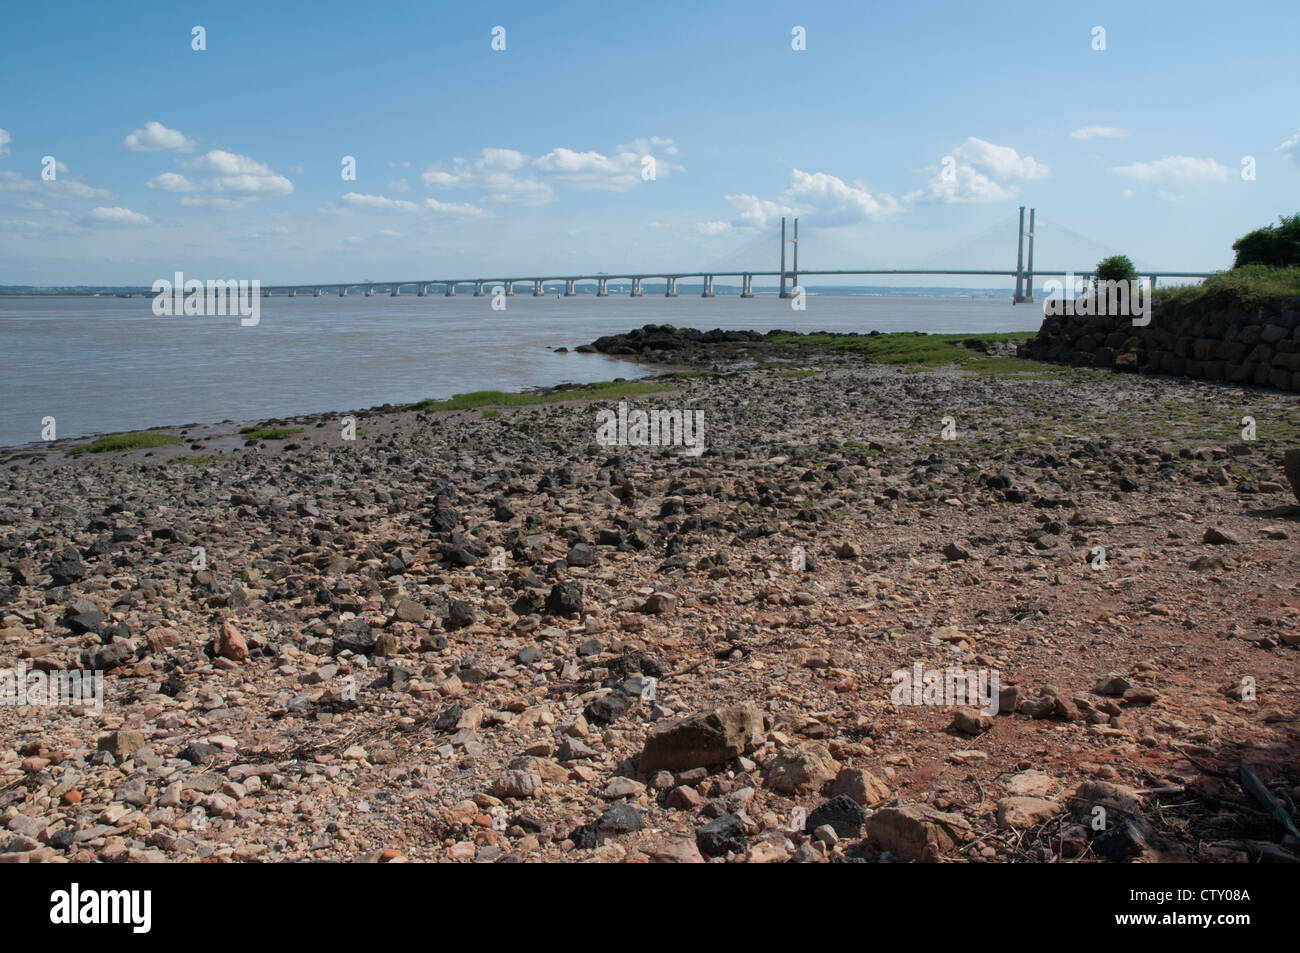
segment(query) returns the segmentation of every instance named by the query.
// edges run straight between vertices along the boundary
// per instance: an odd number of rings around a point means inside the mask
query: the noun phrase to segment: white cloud
[[[431,198],[425,199],[422,205],[408,200],[393,199],[385,196],[351,192],[342,196],[342,200],[349,205],[356,207],[365,207],[410,213],[425,210],[440,214],[448,214],[469,217],[475,217],[485,214],[484,210],[474,205],[454,203],[443,203]]]
[[[782,194],[782,199],[796,205],[801,215],[812,217],[821,227],[832,227],[880,220],[898,212],[898,203],[892,196],[885,194],[878,198],[860,185],[849,185],[835,176],[824,173],[806,173],[794,168],[790,187]]]
[[[487,214],[485,210],[472,204],[454,203],[444,203],[432,198],[426,198],[424,202],[424,208],[439,214],[450,214],[468,217],[475,217],[482,216]]]
[[[414,202],[403,200],[395,200],[384,196],[350,192],[342,195],[342,200],[350,205],[408,212],[418,211],[420,206]]]
[[[734,232],[735,228],[729,223],[721,221],[699,222],[696,227],[700,233],[711,236],[730,234]],[[658,223],[651,222],[651,227],[656,227]]]
[[[96,207],[90,211],[90,217],[96,221],[115,224],[143,225],[150,224],[151,220],[147,216],[132,211],[123,207]]]
[[[1048,167],[1029,156],[1022,156],[1012,147],[998,145],[973,137],[969,137],[947,156],[923,189],[908,193],[904,201],[927,204],[954,204],[994,202],[1015,198],[1019,193],[1018,187],[998,180],[1037,179],[1046,177],[1050,171]]]
[[[221,208],[237,208],[267,198],[291,194],[295,190],[289,179],[276,173],[265,164],[248,157],[220,150],[213,150],[201,156],[176,160],[183,169],[207,177],[195,182],[173,173],[167,173],[152,180],[151,186],[169,191],[191,191],[183,186],[188,182],[200,195],[187,196],[181,203],[190,206]]]
[[[514,174],[526,161],[526,156],[513,150],[485,148],[473,164],[461,158],[453,159],[453,169],[449,171],[431,168],[422,174],[422,180],[429,188],[450,189],[480,189],[487,200],[497,203],[534,206],[548,203],[555,197],[550,185],[533,178],[519,178]]]
[[[10,154],[9,144],[12,140],[10,133],[4,129],[0,127],[0,158]]]
[[[953,153],[959,163],[966,162],[978,171],[995,178],[1037,179],[1046,177],[1049,171],[1048,167],[1028,156],[1021,157],[1013,147],[996,145],[974,137],[968,137],[963,144],[955,149]]]
[[[169,192],[190,192],[196,189],[196,185],[182,174],[170,172],[161,174],[145,183],[148,188]]]
[[[249,199],[235,199],[218,196],[204,196],[186,195],[181,198],[180,202],[181,206],[210,208],[222,210],[243,209],[248,203]]]
[[[1131,164],[1112,168],[1111,171],[1127,177],[1147,182],[1172,182],[1189,184],[1214,181],[1223,182],[1231,178],[1233,171],[1211,158],[1198,158],[1187,156],[1169,156],[1151,162]]]
[[[666,177],[674,171],[682,171],[681,166],[655,155],[656,149],[668,155],[676,155],[678,151],[670,139],[654,137],[618,145],[613,155],[606,155],[595,151],[579,152],[564,148],[558,148],[533,160],[532,165],[538,171],[553,178],[579,187],[615,191],[626,191],[642,183],[643,169],[647,167],[646,157],[653,159],[654,179]]]
[[[532,161],[534,168],[553,177],[584,187],[621,191],[634,187],[640,180],[641,160],[639,156],[627,154],[635,163],[635,167],[617,157],[609,157],[595,151],[579,152],[560,147]]]
[[[489,147],[483,149],[476,160],[454,159],[449,169],[430,166],[421,176],[426,187],[438,189],[475,189],[481,191],[485,200],[496,203],[537,206],[554,201],[556,185],[611,191],[627,191],[649,180],[642,178],[645,156],[654,157],[654,179],[662,178],[683,167],[664,158],[679,152],[670,139],[652,137],[617,146],[613,155],[558,147],[540,156],[532,157],[513,149]]]
[[[27,193],[39,193],[45,196],[59,198],[106,199],[114,198],[114,194],[108,190],[95,188],[76,180],[65,178],[58,178],[54,180],[30,179],[16,172],[8,170],[0,170],[0,191]]]
[[[763,200],[751,194],[724,195],[725,200],[731,203],[736,210],[737,218],[733,223],[739,227],[764,228],[781,217],[795,214],[797,210],[793,207],[768,200]]]
[[[849,185],[838,177],[825,173],[809,173],[793,168],[789,186],[774,200],[766,200],[750,194],[736,194],[723,196],[736,210],[737,216],[730,225],[742,228],[767,228],[784,216],[801,216],[822,227],[837,227],[884,219],[898,211],[899,203],[889,194],[874,195],[861,184]],[[717,221],[697,224],[697,230],[709,234],[721,234]]]
[[[489,147],[482,150],[481,161],[482,167],[486,169],[504,171],[513,171],[522,167],[528,159],[525,155],[515,150]]]
[[[408,182],[405,178],[399,178],[401,179],[390,180],[388,185],[391,190],[397,192],[406,192],[410,191],[410,186]]]
[[[995,202],[1015,198],[1019,193],[1015,186],[1004,186],[967,164],[955,164],[948,173],[941,169],[931,178],[925,189],[907,193],[905,201],[926,204],[954,204]]]
[[[1070,138],[1085,140],[1099,138],[1123,138],[1128,134],[1118,127],[1095,125],[1078,128],[1070,133]]]
[[[1300,163],[1300,130],[1295,135],[1278,146],[1276,150],[1284,154],[1289,156],[1298,163]]]
[[[124,145],[129,149],[143,152],[166,151],[191,152],[196,144],[178,130],[170,129],[157,121],[148,121],[144,128],[134,130],[124,140]]]
[[[492,202],[504,204],[515,204],[527,206],[536,206],[548,203],[554,199],[554,191],[549,184],[532,179],[516,179],[507,174],[500,173],[487,176],[482,183],[485,199]]]
[[[674,156],[679,154],[679,149],[673,143],[672,139],[653,136],[646,139],[638,139],[627,145],[618,146],[619,151],[630,151],[641,155],[650,154],[660,150],[665,154]]]
[[[114,194],[109,190],[92,187],[78,181],[67,179],[59,179],[54,182],[40,183],[44,185],[57,186],[59,191],[65,192],[69,196],[77,198],[95,199],[112,198]]]

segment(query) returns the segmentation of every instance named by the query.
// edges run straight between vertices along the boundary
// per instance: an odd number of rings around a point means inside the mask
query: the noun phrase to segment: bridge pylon
[[[781,221],[780,291],[778,296],[783,299],[792,298],[793,294],[788,292],[786,287],[787,277],[792,278],[794,287],[798,287],[798,218],[793,219],[793,238],[789,240],[793,247],[793,272],[788,274],[786,270],[786,262],[785,247],[787,242],[786,234],[785,217]]]
[[[1024,220],[1025,206],[1019,206],[1018,247],[1015,277],[1016,281],[1013,299],[1014,303],[1033,303],[1033,252],[1035,227],[1034,223],[1036,209],[1031,208],[1029,229],[1026,233]],[[1026,237],[1028,237],[1028,268],[1025,268],[1024,254]]]

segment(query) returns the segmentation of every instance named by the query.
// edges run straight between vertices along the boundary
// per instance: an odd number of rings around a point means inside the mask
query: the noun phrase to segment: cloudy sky
[[[891,4],[841,3],[473,4],[321,2],[299,5],[223,3],[15,4],[6,10],[0,40],[0,284],[146,284],[179,270],[196,277],[259,278],[265,283],[694,268],[776,268],[778,219],[800,216],[803,267],[1012,267],[1015,211],[1022,203],[1039,208],[1039,267],[1087,267],[1103,249],[1127,252],[1142,266],[1190,271],[1227,267],[1234,237],[1300,209],[1300,102],[1295,45],[1300,19],[1294,0],[1237,4],[1174,2]]]

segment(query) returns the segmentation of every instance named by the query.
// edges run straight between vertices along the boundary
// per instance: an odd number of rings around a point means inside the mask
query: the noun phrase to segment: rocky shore
[[[1300,513],[1282,455],[1300,444],[1300,396],[1249,387],[1034,364],[996,373],[867,364],[853,354],[765,347],[759,334],[688,340],[652,331],[624,343],[632,356],[720,370],[661,377],[664,390],[627,399],[632,409],[703,412],[705,450],[596,442],[598,400],[445,412],[387,409],[357,413],[354,441],[337,415],[267,424],[301,431],[270,440],[241,440],[237,426],[177,429],[182,445],[69,458],[57,450],[10,457],[0,475],[0,671],[103,671],[103,706],[0,704],[0,861],[616,861],[620,862],[1294,860],[1300,852],[1290,805],[1299,799]],[[996,687],[995,702],[899,688],[952,669]]]

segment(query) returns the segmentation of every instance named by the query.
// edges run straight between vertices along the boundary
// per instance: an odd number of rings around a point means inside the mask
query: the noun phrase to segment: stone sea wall
[[[1300,297],[1277,301],[1245,313],[1202,304],[1175,309],[1157,299],[1151,310],[1149,325],[1134,326],[1132,316],[1104,315],[1046,315],[1037,336],[1019,349],[1021,357],[1080,366],[1106,367],[1150,374],[1167,374],[1300,391]]]

